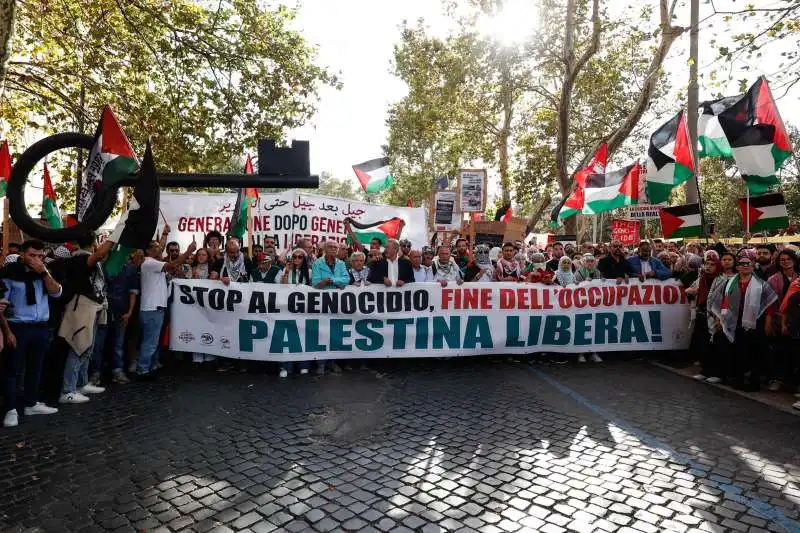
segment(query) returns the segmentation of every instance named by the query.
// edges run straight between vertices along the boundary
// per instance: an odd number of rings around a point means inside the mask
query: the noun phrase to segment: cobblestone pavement
[[[272,375],[201,375],[169,377],[156,383],[115,387],[87,405],[65,407],[59,415],[24,419],[18,428],[0,431],[0,531],[6,532],[305,531],[442,531],[517,532],[800,531],[800,419],[637,361],[552,367],[475,359],[401,363],[384,375],[366,371],[280,381]]]

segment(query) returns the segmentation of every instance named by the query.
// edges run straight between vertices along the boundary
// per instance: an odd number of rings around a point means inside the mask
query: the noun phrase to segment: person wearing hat
[[[262,252],[255,258],[258,266],[251,271],[250,278],[251,282],[276,283],[276,279],[281,270],[281,265],[275,262],[273,257]]]
[[[407,259],[409,258],[409,254],[411,250],[412,245],[409,239],[400,239],[400,248],[399,257]]]

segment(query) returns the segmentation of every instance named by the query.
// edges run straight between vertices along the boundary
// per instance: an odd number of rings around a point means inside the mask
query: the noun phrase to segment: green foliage
[[[15,56],[9,63],[1,114],[8,136],[17,152],[28,139],[56,132],[75,131],[92,134],[104,105],[110,103],[138,153],[142,154],[146,138],[151,138],[158,168],[165,171],[212,171],[227,166],[232,158],[255,146],[260,138],[282,139],[287,129],[299,126],[314,113],[318,87],[338,84],[337,78],[315,64],[315,51],[289,26],[295,11],[284,7],[268,8],[254,0],[227,0],[211,3],[198,3],[187,0],[97,0],[93,1],[61,0],[57,2],[19,2],[13,47]],[[61,181],[61,197],[68,206],[75,199],[65,195],[77,176],[66,155],[56,169]]]

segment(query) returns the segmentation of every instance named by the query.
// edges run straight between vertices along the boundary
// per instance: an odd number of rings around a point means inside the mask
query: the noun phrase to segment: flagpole
[[[2,251],[4,257],[8,255],[8,249],[10,237],[9,203],[8,198],[6,195],[3,200],[4,211],[3,218],[3,240]]]
[[[746,232],[744,233],[750,233],[750,194],[749,187],[747,188],[746,203]]]
[[[252,206],[248,196],[246,197],[248,202],[247,211],[247,222],[248,244],[248,252],[252,258],[253,240],[253,221]]]

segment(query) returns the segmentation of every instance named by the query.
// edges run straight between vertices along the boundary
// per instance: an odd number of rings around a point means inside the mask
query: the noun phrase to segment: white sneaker
[[[800,410],[800,401],[797,401],[791,406],[795,409]]]
[[[715,376],[711,376],[706,379],[706,382],[712,384],[717,384],[722,382],[722,379],[719,377]]]
[[[90,399],[89,397],[84,395],[79,392],[78,391],[62,394],[59,400],[59,403],[76,404],[87,403]]]
[[[700,381],[704,381],[708,378],[705,375],[701,374],[697,374],[691,377],[694,379]]]
[[[18,424],[18,414],[16,409],[12,409],[7,412],[4,418],[3,425],[5,427],[16,427]]]
[[[590,357],[593,363],[602,363],[603,361],[601,357],[596,353],[592,353]]]
[[[37,415],[45,415],[54,414],[58,412],[57,408],[50,407],[45,404],[41,402],[37,402],[34,406],[24,408],[24,413],[26,416]]]
[[[307,368],[304,368],[300,370],[300,374],[303,375],[307,375],[309,371]]]
[[[152,366],[152,371],[156,371],[162,369],[163,367],[163,365],[159,362],[158,362]]]
[[[781,390],[782,384],[779,380],[773,380],[769,382],[768,386],[768,390],[773,392],[777,392]]]
[[[279,375],[280,378],[284,378],[288,377],[288,371],[285,369],[281,369]]]
[[[580,363],[585,363],[587,362],[585,356],[582,354],[581,353],[578,357],[577,362]]]
[[[81,388],[80,392],[84,394],[97,394],[105,392],[105,387],[96,386],[90,383]]]

